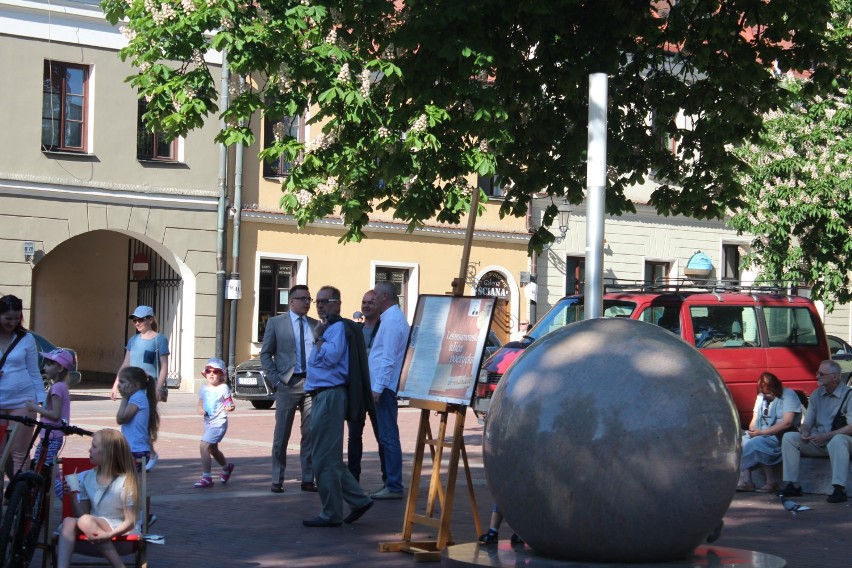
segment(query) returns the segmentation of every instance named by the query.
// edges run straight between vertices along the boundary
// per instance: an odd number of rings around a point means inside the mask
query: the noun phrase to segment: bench
[[[800,461],[800,471],[798,483],[802,488],[804,493],[828,495],[832,494],[833,488],[831,481],[831,464],[828,458],[801,456]],[[753,472],[753,479],[757,488],[765,485],[765,478],[762,467],[758,467]],[[850,465],[848,474],[847,489],[852,485],[852,459]],[[777,468],[776,478],[782,479],[782,464],[772,466]]]

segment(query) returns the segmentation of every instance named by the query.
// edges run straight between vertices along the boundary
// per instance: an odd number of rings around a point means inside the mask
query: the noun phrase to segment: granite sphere
[[[692,552],[719,523],[732,501],[739,473],[740,442],[736,408],[718,372],[698,351],[667,330],[642,322],[621,317],[581,321],[553,332],[534,343],[507,371],[493,396],[485,430],[483,454],[488,487],[508,523],[538,555],[567,560],[593,562],[664,562],[682,559]]]

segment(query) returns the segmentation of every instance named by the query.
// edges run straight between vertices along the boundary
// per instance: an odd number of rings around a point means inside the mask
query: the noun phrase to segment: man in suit
[[[313,345],[313,330],[318,321],[306,316],[312,301],[308,286],[296,285],[289,290],[289,312],[269,319],[264,334],[261,352],[262,368],[275,387],[275,425],[272,450],[272,477],[271,492],[282,493],[288,443],[297,408],[301,415],[301,444],[300,451],[302,490],[316,492],[311,458],[312,446],[310,425],[311,421],[311,399],[305,395],[304,388],[308,361]]]

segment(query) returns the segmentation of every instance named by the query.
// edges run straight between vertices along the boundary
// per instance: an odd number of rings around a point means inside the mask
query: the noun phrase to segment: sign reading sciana
[[[401,374],[398,392],[399,396],[457,404],[469,404],[471,399],[493,315],[495,298],[451,296],[435,296],[421,295],[418,300]]]
[[[503,299],[509,298],[509,287],[505,276],[498,272],[493,271],[484,274],[477,284],[475,293],[479,296],[488,296]]]

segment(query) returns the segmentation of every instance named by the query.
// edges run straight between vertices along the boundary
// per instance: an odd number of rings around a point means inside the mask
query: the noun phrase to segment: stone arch
[[[132,291],[128,271],[129,244],[132,238],[143,243],[158,255],[182,280],[176,298],[181,315],[177,327],[174,321],[162,322],[161,330],[171,336],[169,341],[181,346],[180,353],[169,368],[180,377],[193,378],[193,368],[197,279],[191,268],[166,246],[144,234],[125,230],[99,229],[76,234],[48,248],[33,269],[32,283],[33,307],[31,327],[57,345],[77,350],[84,383],[111,382],[124,357],[125,338],[132,328],[128,328],[127,310],[128,296]]]

